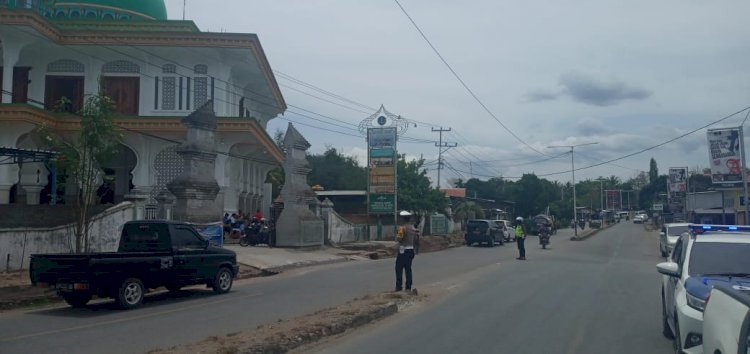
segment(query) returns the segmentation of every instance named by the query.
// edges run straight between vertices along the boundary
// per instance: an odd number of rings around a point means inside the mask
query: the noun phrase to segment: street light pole
[[[591,145],[598,144],[598,142],[594,142],[590,143],[581,144],[573,145],[549,146],[547,148],[559,148],[564,147],[570,149],[571,157],[571,170],[572,174],[573,196],[573,204],[574,238],[578,238],[577,228],[578,226],[577,214],[576,203],[575,170],[574,161],[574,148],[580,146]]]

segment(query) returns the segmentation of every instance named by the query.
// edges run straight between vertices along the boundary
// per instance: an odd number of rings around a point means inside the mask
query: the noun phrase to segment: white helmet
[[[520,217],[518,217],[514,220],[521,222],[523,221],[523,218],[519,216]]]

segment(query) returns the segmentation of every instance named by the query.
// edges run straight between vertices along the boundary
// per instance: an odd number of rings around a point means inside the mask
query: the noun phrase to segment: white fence
[[[46,253],[73,253],[75,246],[75,238],[72,225],[66,225],[48,228],[22,228],[0,229],[0,271],[15,271],[29,268],[29,254]],[[90,234],[89,244],[91,252],[99,252],[116,251],[122,226],[126,222],[134,219],[134,205],[129,202],[123,202],[106,210],[95,216]]]

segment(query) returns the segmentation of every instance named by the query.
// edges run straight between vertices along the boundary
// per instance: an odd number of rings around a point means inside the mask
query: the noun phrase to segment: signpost
[[[382,215],[392,215],[394,222],[394,231],[397,226],[398,194],[398,182],[397,169],[398,159],[397,144],[398,136],[408,130],[408,124],[406,120],[387,111],[382,105],[377,112],[360,123],[360,131],[367,136],[368,154],[367,160],[368,166],[367,206],[369,214],[377,215],[379,220]],[[378,231],[378,239],[382,236],[380,232],[381,228],[379,222]]]

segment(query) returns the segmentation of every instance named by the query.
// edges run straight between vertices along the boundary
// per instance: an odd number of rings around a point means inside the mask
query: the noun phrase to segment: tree
[[[659,176],[657,164],[654,158],[650,158],[649,177],[649,183],[654,183]]]
[[[332,147],[328,147],[326,151],[322,154],[314,155],[308,155],[307,159],[312,170],[308,177],[308,183],[311,185],[320,185],[327,190],[364,190],[367,186],[367,173],[365,168],[360,166],[356,158],[342,154]]]
[[[419,215],[435,212],[444,212],[448,204],[446,197],[440,190],[431,187],[431,183],[424,168],[424,159],[411,160],[407,162],[404,155],[400,155],[397,166],[398,206],[399,209],[414,211]]]
[[[116,151],[122,137],[112,119],[112,113],[114,109],[114,103],[110,98],[100,93],[99,94],[88,97],[79,115],[81,129],[78,135],[71,138],[56,134],[43,126],[39,131],[49,148],[59,153],[57,163],[62,171],[79,187],[73,206],[75,243],[75,252],[89,252],[89,236],[97,190],[103,173],[100,167],[107,163]]]
[[[480,218],[484,218],[484,212],[480,205],[470,201],[464,201],[457,205],[457,206],[453,212],[453,217],[454,221],[459,221],[461,224],[461,230],[465,229],[466,222],[470,219]]]

